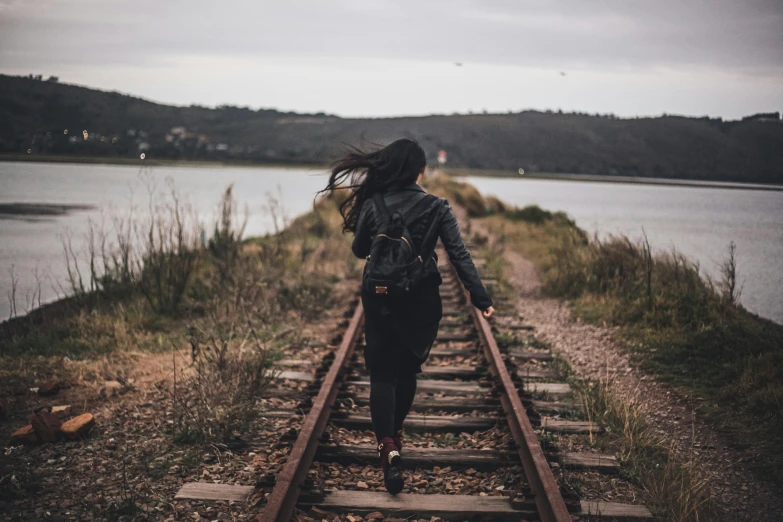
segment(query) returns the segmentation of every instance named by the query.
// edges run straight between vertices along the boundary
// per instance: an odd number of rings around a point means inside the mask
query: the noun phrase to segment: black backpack
[[[362,290],[367,294],[382,296],[396,296],[405,295],[415,288],[425,274],[425,262],[432,256],[435,244],[431,240],[437,228],[435,220],[438,214],[437,209],[433,208],[427,226],[422,246],[432,243],[433,247],[420,253],[413,241],[407,225],[413,223],[427,212],[439,198],[429,194],[420,199],[407,214],[407,219],[397,210],[391,215],[382,194],[378,193],[373,196],[373,200],[379,213],[381,224],[377,234],[372,242],[363,277]]]

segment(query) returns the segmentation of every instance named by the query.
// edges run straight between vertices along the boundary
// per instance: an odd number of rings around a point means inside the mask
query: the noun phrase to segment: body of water
[[[148,199],[147,184],[154,183],[157,192],[165,191],[168,178],[198,213],[207,230],[214,221],[218,200],[228,184],[234,184],[236,201],[248,206],[250,217],[245,235],[252,236],[275,230],[268,208],[270,197],[281,201],[286,216],[290,219],[311,209],[315,193],[325,185],[324,171],[290,168],[200,167],[196,166],[140,168],[129,166],[0,162],[0,203],[31,203],[91,205],[92,209],[51,216],[0,215],[0,321],[10,315],[11,267],[17,280],[17,312],[23,314],[39,281],[44,302],[55,299],[67,280],[62,243],[65,234],[71,234],[76,245],[85,245],[89,220],[111,226],[110,216],[125,214],[132,205],[144,210]],[[601,234],[624,233],[639,238],[644,228],[654,249],[676,249],[699,261],[705,272],[716,277],[731,240],[737,244],[737,256],[743,289],[742,302],[749,309],[783,324],[783,192],[567,181],[472,177],[465,179],[486,193],[518,206],[537,204],[551,211],[564,210],[584,229]]]
[[[90,220],[111,230],[111,216],[126,215],[131,207],[139,208],[137,215],[143,215],[149,201],[148,186],[152,184],[156,193],[166,193],[169,181],[197,213],[204,227],[209,231],[214,221],[220,197],[228,185],[234,184],[234,195],[240,206],[247,205],[250,217],[245,235],[252,236],[274,231],[273,218],[268,210],[270,197],[280,201],[285,215],[290,219],[310,210],[317,191],[325,186],[324,171],[301,168],[258,168],[201,166],[185,167],[157,167],[141,169],[133,166],[109,165],[0,162],[0,203],[85,204],[95,206],[90,210],[77,210],[60,216],[0,215],[0,321],[8,318],[11,311],[9,296],[12,288],[11,268],[17,281],[17,314],[23,315],[40,280],[43,303],[56,299],[61,285],[68,287],[62,242],[65,234],[70,234],[76,247],[84,252]]]
[[[569,214],[581,228],[604,237],[610,234],[625,234],[638,239],[645,231],[652,247],[659,250],[670,250],[674,248],[700,263],[702,270],[714,278],[720,278],[720,264],[726,259],[730,242],[736,242],[739,279],[743,286],[741,300],[746,309],[783,324],[783,192],[733,188],[689,187],[505,178],[467,177],[466,181],[474,185],[485,195],[492,195],[520,207],[535,204],[552,211],[562,210]]]

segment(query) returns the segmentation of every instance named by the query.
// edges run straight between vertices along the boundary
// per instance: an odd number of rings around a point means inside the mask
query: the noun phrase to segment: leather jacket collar
[[[426,191],[419,185],[414,182],[406,185],[391,187],[388,192],[412,191],[420,192],[425,193]]]

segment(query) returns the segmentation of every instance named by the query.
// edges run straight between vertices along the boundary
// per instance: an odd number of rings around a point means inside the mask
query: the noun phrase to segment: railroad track
[[[455,520],[518,520],[569,521],[576,517],[600,516],[604,520],[649,518],[650,514],[643,506],[581,501],[571,491],[559,485],[553,472],[565,467],[615,472],[618,464],[611,455],[560,453],[541,446],[539,433],[581,433],[601,430],[590,422],[564,420],[560,415],[575,405],[557,400],[571,393],[567,384],[551,381],[555,377],[547,364],[553,357],[547,350],[500,350],[494,333],[516,334],[532,330],[514,314],[499,312],[491,325],[473,306],[450,264],[443,269],[444,320],[428,364],[424,366],[412,412],[406,421],[402,456],[407,488],[395,497],[384,491],[373,439],[369,440],[369,383],[359,351],[363,337],[363,309],[358,301],[339,345],[315,376],[306,372],[283,372],[286,379],[310,381],[312,396],[301,405],[309,409],[298,431],[286,434],[292,450],[278,475],[257,486],[232,486],[197,483],[185,484],[176,498],[243,501],[264,485],[271,489],[257,521],[290,521],[296,510],[329,516],[346,515],[395,517]],[[476,473],[485,473],[488,482],[504,479],[502,484],[489,491],[463,493],[453,487],[446,489],[436,473],[446,474],[450,485],[469,482]],[[447,447],[447,442],[463,440],[460,434],[481,432],[491,448]],[[359,482],[342,480],[350,467],[368,466],[378,475]],[[293,416],[293,411],[268,412],[268,416]],[[413,475],[423,478],[412,482]]]

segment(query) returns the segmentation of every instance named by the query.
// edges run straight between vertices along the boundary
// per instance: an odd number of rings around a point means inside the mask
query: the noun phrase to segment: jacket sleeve
[[[439,235],[451,262],[455,268],[460,279],[469,292],[472,304],[477,308],[483,311],[492,306],[493,302],[482,283],[471,257],[463,242],[456,217],[448,203],[445,203],[440,223]]]
[[[352,245],[352,251],[355,256],[359,258],[365,258],[370,254],[371,242],[371,231],[369,226],[373,219],[372,206],[371,201],[367,200],[363,205],[357,223],[356,231]]]

